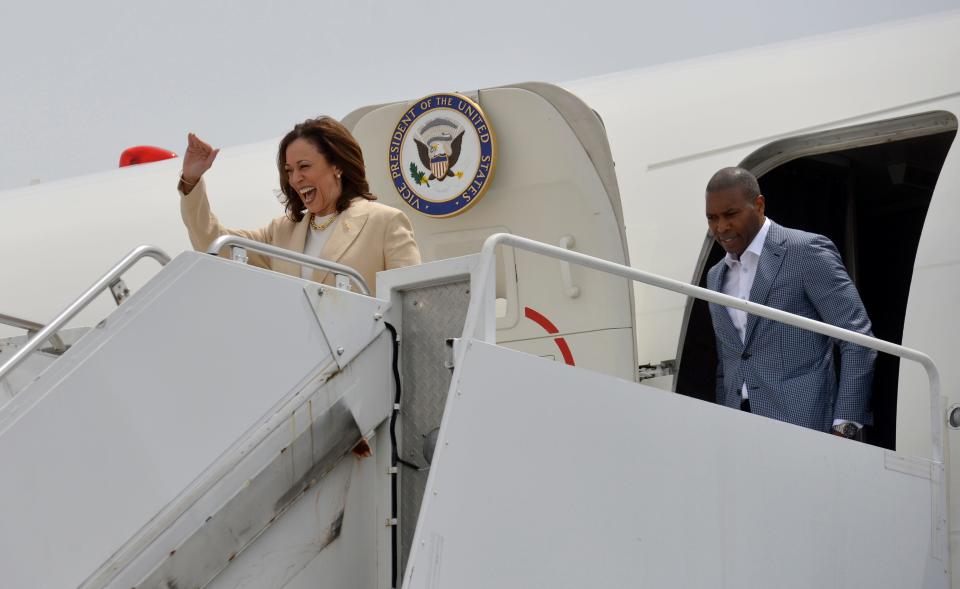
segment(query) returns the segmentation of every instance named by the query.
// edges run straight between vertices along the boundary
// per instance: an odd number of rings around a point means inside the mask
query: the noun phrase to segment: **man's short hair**
[[[728,189],[733,187],[738,186],[742,189],[742,193],[752,202],[761,194],[758,182],[755,176],[749,171],[743,168],[737,167],[725,167],[715,173],[708,182],[706,189],[706,193],[710,193]]]

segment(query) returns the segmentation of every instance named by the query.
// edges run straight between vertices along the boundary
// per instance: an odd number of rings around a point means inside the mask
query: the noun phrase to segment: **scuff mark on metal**
[[[312,481],[322,478],[362,437],[359,427],[348,407],[343,402],[338,402],[312,424],[310,430],[319,439],[321,448],[326,447],[327,449],[322,456],[314,456],[315,460],[311,468],[292,485],[275,503],[274,512],[279,513],[312,485]]]
[[[254,524],[248,522],[247,525],[238,531],[237,530],[234,534],[237,538],[247,536]]]
[[[338,516],[331,524],[325,537],[321,543],[320,548],[321,550],[338,538],[341,533],[345,513],[342,509]]]
[[[309,431],[310,433],[310,449],[312,457],[317,455],[317,453],[314,432],[312,426]],[[307,403],[309,424],[314,422],[313,407],[313,399],[308,399]]]

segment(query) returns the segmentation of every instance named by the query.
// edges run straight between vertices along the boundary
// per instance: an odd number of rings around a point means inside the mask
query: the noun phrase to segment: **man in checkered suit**
[[[718,350],[717,403],[806,427],[860,440],[862,426],[872,423],[869,407],[876,351],[712,303],[710,309]],[[834,244],[824,236],[782,227],[764,216],[765,201],[755,177],[743,168],[723,168],[712,177],[706,188],[706,212],[710,233],[728,254],[708,272],[708,287],[713,290],[872,336],[871,324],[858,293],[848,275]],[[834,345],[840,349],[839,380],[834,365]]]

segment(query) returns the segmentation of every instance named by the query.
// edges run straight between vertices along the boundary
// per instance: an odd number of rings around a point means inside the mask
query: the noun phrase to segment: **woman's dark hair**
[[[342,212],[348,208],[352,199],[356,197],[362,197],[368,200],[376,200],[376,196],[371,194],[365,175],[365,168],[361,147],[346,127],[328,115],[298,123],[281,141],[278,149],[277,162],[281,189],[288,218],[295,222],[301,221],[304,216],[305,206],[300,195],[289,183],[285,169],[286,150],[293,141],[302,138],[313,144],[329,163],[341,171],[341,194],[336,203],[336,212]]]

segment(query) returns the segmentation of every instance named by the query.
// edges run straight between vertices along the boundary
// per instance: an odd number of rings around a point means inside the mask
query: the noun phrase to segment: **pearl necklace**
[[[312,214],[311,212],[310,225],[314,230],[321,231],[325,230],[327,228],[335,221],[339,214],[339,212],[332,215],[329,219],[318,225],[315,220],[316,216],[313,212]]]

